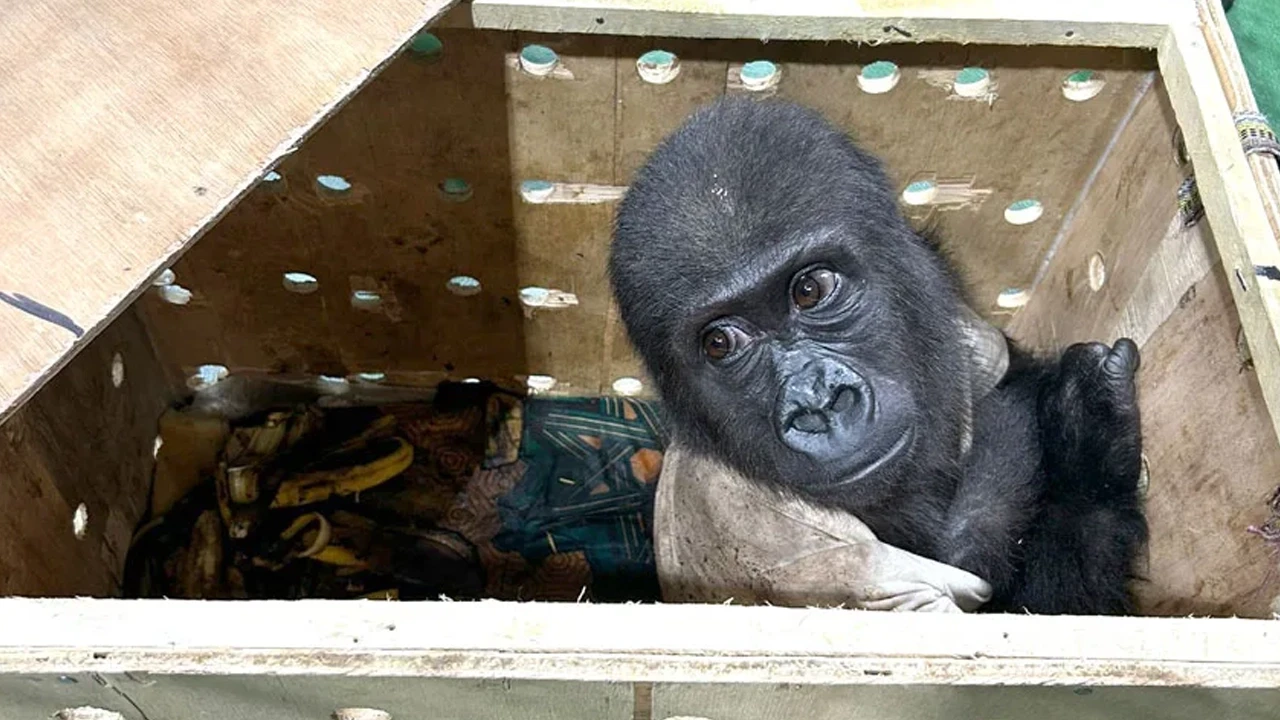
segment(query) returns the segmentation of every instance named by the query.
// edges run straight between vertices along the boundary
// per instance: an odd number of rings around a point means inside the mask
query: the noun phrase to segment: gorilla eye
[[[726,324],[708,329],[702,336],[702,348],[705,355],[713,361],[722,360],[749,342],[749,338],[738,328]]]
[[[832,271],[825,269],[814,269],[799,276],[793,285],[791,293],[794,304],[802,310],[807,310],[816,306],[834,291],[836,282],[836,276]]]

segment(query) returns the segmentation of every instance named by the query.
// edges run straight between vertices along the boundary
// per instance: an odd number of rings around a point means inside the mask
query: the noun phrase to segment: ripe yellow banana
[[[372,442],[367,447],[352,451],[347,454],[374,458],[363,463],[344,465],[342,454],[331,455],[323,462],[327,467],[292,474],[282,482],[271,504],[271,508],[295,507],[320,502],[335,496],[345,496],[373,488],[393,478],[410,466],[414,455],[413,446],[401,437],[389,437]]]

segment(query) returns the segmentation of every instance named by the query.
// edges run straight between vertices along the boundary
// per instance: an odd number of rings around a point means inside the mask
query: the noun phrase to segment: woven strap
[[[1199,195],[1195,177],[1189,175],[1178,188],[1177,195],[1179,211],[1185,227],[1189,227],[1196,224],[1204,214],[1203,204]]]
[[[1265,116],[1259,112],[1250,111],[1238,113],[1235,117],[1235,123],[1242,146],[1246,154],[1269,154],[1280,162],[1280,142]]]

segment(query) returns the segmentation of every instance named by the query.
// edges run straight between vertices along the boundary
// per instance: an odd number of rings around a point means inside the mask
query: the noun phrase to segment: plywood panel
[[[43,0],[8,7],[0,36],[0,164],[5,192],[0,194],[0,214],[6,221],[6,240],[0,247],[0,417],[6,416],[109,322],[142,287],[241,195],[249,182],[310,130],[427,21],[451,5],[451,0],[304,1],[292,3],[223,0],[188,6],[153,0],[117,0],[89,3],[72,0]]]
[[[341,375],[364,372],[430,371],[458,376],[508,376],[525,371],[523,328],[517,297],[519,285],[504,60],[514,41],[509,35],[437,30],[443,49],[437,58],[407,52],[279,168],[283,181],[262,184],[175,267],[178,283],[196,294],[188,306],[169,305],[153,292],[141,301],[164,357],[185,368],[215,361],[232,367]],[[310,273],[319,281],[319,291],[305,296],[285,290],[283,274],[296,271]],[[354,186],[346,196],[332,197],[317,189],[318,176],[338,174]],[[465,298],[448,292],[447,281],[460,274],[479,278],[482,292]],[[440,188],[451,177],[468,184],[470,198],[455,203]],[[376,291],[381,302],[376,307],[352,305],[354,291]]]
[[[0,427],[0,595],[71,595],[114,596],[131,536],[146,509],[160,412],[171,393],[142,325],[133,312],[126,312],[100,335],[27,404]],[[73,535],[73,516],[82,502],[88,514],[83,540]]]

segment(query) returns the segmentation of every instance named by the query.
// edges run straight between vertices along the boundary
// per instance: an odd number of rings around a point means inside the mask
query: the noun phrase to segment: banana
[[[326,467],[292,474],[281,483],[270,505],[272,509],[301,506],[320,502],[335,496],[345,496],[373,488],[393,478],[410,466],[414,455],[413,446],[401,437],[390,437],[374,441],[362,449],[347,442],[342,446],[345,453],[328,454],[323,463]],[[343,454],[362,456],[372,455],[374,459],[358,464],[341,464],[354,458],[343,457]]]

